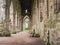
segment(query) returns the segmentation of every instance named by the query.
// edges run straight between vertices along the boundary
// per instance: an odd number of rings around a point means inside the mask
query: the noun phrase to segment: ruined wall
[[[54,4],[55,3],[54,1],[56,0],[51,0],[49,1],[49,21],[48,21],[48,25],[50,26],[48,27],[49,29],[48,30],[49,30],[49,36],[50,38],[49,38],[49,41],[51,45],[60,45],[58,42],[60,42],[60,40],[57,40],[60,37],[60,34],[59,33],[60,33],[59,28],[60,26],[59,26],[59,21],[56,20],[60,20],[58,19],[59,18],[59,13],[58,14],[57,13],[55,13],[55,10],[54,10],[56,5]],[[59,9],[60,7],[58,6],[59,5],[59,0],[57,0],[58,3],[57,6]],[[57,10],[56,11],[57,11]],[[58,17],[58,18],[57,17]]]
[[[41,39],[43,39],[46,43],[46,45],[49,43],[51,45],[60,45],[59,42],[60,44],[60,39],[59,41],[60,37],[60,30],[59,32],[60,24],[60,20],[59,15],[60,17],[60,12],[58,13],[53,12],[56,11],[54,9],[56,8],[53,6],[56,6],[54,3],[56,3],[54,1],[56,0],[34,0],[35,3],[33,4],[32,13],[32,30],[36,29],[34,30],[36,31],[34,32],[39,34]],[[58,9],[59,7],[56,9],[59,11]],[[58,2],[59,2],[59,0],[57,1]],[[58,3],[59,5],[60,3]],[[58,4],[57,7],[58,6],[59,6]],[[38,2],[38,3],[37,4],[37,2]]]
[[[21,9],[20,2],[17,0],[13,0],[11,1],[10,10],[10,21],[11,19],[10,24],[10,30],[13,32],[17,32],[21,31]]]
[[[35,0],[33,5],[32,12],[32,30],[36,29],[35,30],[35,33],[40,35],[42,39],[43,37],[44,39],[44,25],[46,21],[45,21],[47,18],[47,14],[46,10],[47,12],[46,4],[46,0],[42,2],[42,0]]]

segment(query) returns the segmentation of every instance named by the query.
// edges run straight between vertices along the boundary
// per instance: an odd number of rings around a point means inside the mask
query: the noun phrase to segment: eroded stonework
[[[59,39],[60,39],[60,31],[59,30],[60,30],[60,16],[59,15],[60,15],[60,12],[58,14],[54,13],[55,7],[56,5],[53,4],[56,2],[55,0],[49,0],[47,1],[47,0],[44,0],[44,2],[41,2],[41,0],[38,1],[38,4],[36,3],[37,2],[37,0],[35,0],[35,4],[33,5],[32,11],[33,11],[32,14],[33,16],[32,16],[33,18],[32,19],[33,21],[32,21],[32,30],[34,30],[35,29],[35,33],[37,33],[40,34],[40,38],[42,38],[43,40],[46,41],[46,45],[47,45],[47,43],[50,43],[50,45],[60,45],[59,43],[60,43],[60,40]],[[58,5],[59,5],[59,0],[57,0],[58,2],[57,3],[58,3]],[[37,7],[36,5],[40,5]],[[36,16],[37,14],[39,17]],[[34,7],[36,7],[35,9]],[[39,20],[37,21],[37,19]],[[58,7],[60,8],[59,6]],[[34,11],[37,11],[37,12]],[[38,12],[40,12],[38,13]],[[37,13],[35,14],[35,13]],[[55,2],[54,1],[55,1]],[[35,5],[35,6],[34,5]],[[36,19],[36,20],[35,19]],[[35,22],[36,21],[36,22]],[[37,23],[38,22],[38,23]],[[34,27],[34,28],[33,28]]]

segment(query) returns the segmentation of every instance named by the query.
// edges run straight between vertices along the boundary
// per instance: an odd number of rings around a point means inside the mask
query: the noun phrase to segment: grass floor
[[[25,30],[22,31],[24,32],[29,32],[30,30],[29,29],[25,29]]]

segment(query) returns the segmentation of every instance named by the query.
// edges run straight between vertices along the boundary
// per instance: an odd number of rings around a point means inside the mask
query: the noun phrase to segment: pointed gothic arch
[[[30,18],[27,14],[25,17],[24,15],[23,22],[23,29],[24,31],[27,27],[29,30],[30,26]]]

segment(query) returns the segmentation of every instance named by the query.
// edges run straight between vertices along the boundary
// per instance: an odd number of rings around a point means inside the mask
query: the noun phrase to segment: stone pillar
[[[13,31],[16,32],[15,27],[15,22],[16,24],[15,20],[16,22],[16,0],[15,1],[13,0],[12,0],[13,6]]]
[[[36,21],[35,19],[36,24],[36,28],[35,26],[36,30],[35,29],[36,33],[37,35],[39,31],[38,27],[39,23],[39,19],[38,15],[39,17],[38,10],[38,0],[35,0],[35,14],[36,12],[35,17]]]
[[[21,31],[21,12],[19,10],[17,16],[17,21],[18,31]]]
[[[19,25],[18,23],[19,27],[19,31],[21,31],[21,19],[20,21],[21,17],[22,16],[19,16]],[[22,14],[18,14],[20,15]]]
[[[20,13],[19,15],[20,12],[18,12],[17,17],[17,23],[18,31],[20,31],[20,15],[19,17]]]
[[[8,33],[9,32],[9,28],[10,16],[10,0],[5,0],[6,2],[5,13],[5,29]],[[7,33],[7,35],[8,35],[8,34]]]
[[[19,21],[18,25],[19,27],[19,31],[21,31],[21,19],[20,21],[21,17],[21,14],[19,14],[20,16],[19,17]]]
[[[13,29],[13,2],[11,2],[10,9],[10,21],[11,19],[10,24],[10,30],[12,33]]]
[[[14,8],[13,10],[13,30],[15,30],[15,16],[16,12]]]
[[[15,19],[15,30],[17,33],[18,29],[18,23],[17,25],[18,21],[18,17],[17,19],[18,15],[17,13],[18,13],[16,10]]]
[[[17,14],[17,27],[19,30],[19,14]],[[18,13],[19,13],[19,12],[18,11]]]
[[[36,30],[36,26],[38,26],[36,24],[37,20],[36,15],[37,17],[37,12],[36,9],[37,9],[36,5],[37,7],[36,2],[38,0],[34,0],[32,8],[32,31],[35,30]]]
[[[21,18],[21,30],[23,30],[23,15]]]

